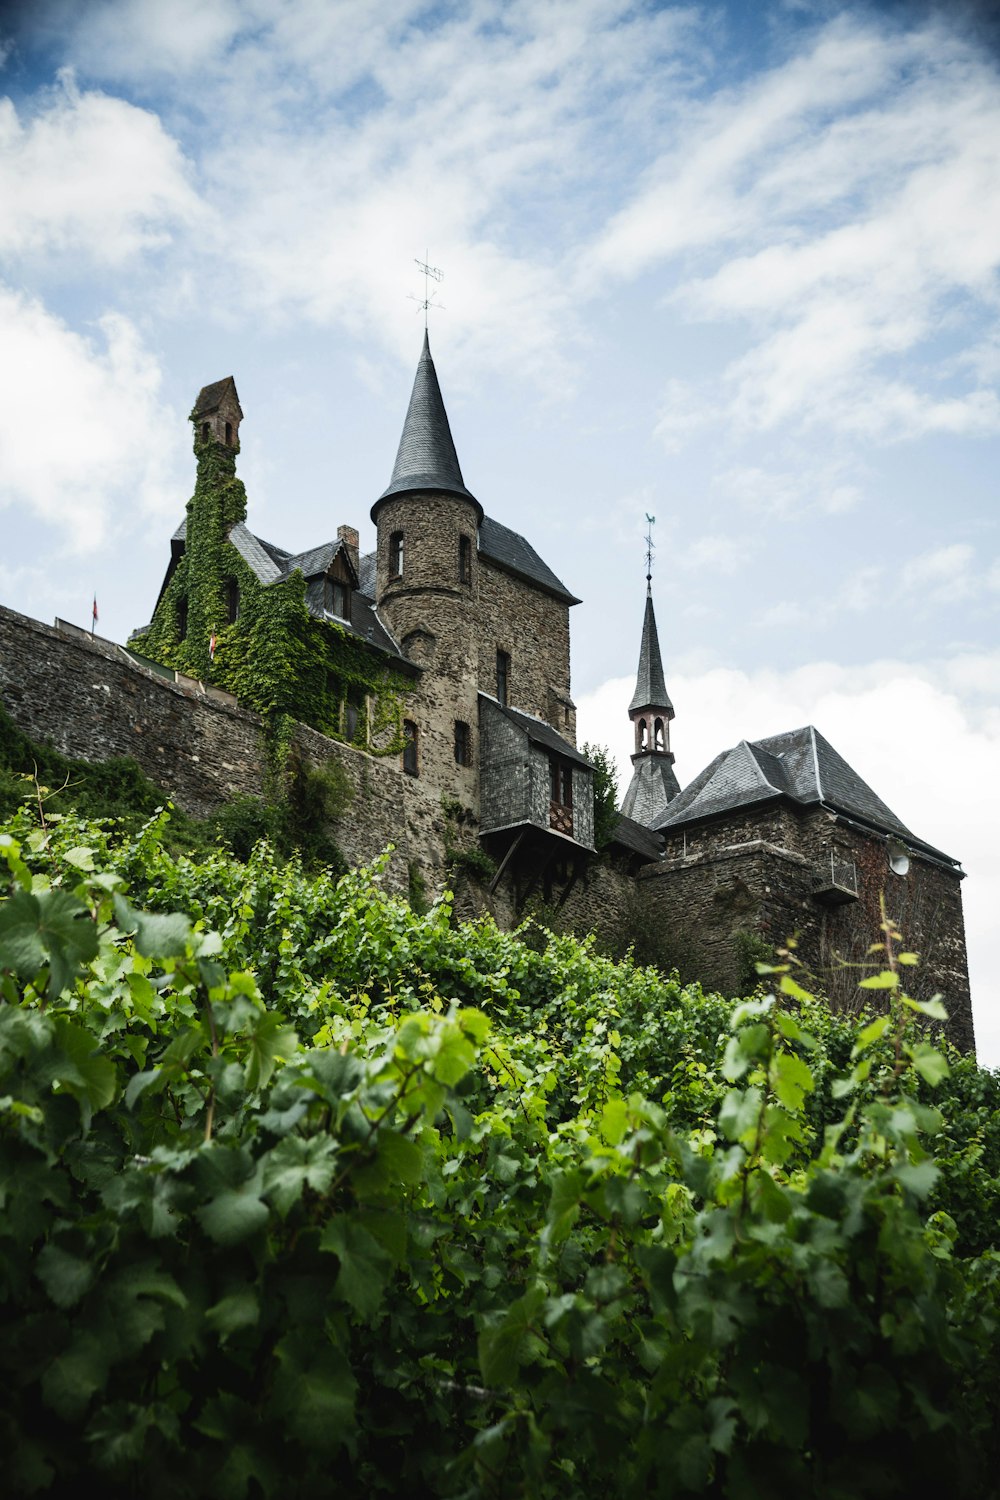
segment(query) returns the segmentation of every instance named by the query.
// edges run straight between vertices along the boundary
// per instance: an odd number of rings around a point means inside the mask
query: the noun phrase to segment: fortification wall
[[[141,665],[120,646],[72,627],[52,628],[0,606],[0,700],[17,726],[36,740],[49,742],[67,756],[93,762],[129,756],[187,812],[202,818],[236,795],[264,796],[267,765],[261,720],[228,697],[184,678],[178,682]],[[333,760],[344,768],[353,791],[351,802],[332,830],[349,863],[369,862],[391,841],[397,848],[386,881],[392,889],[407,889],[409,862],[415,863],[433,894],[444,880],[443,821],[438,797],[402,771],[398,757],[376,759],[300,724],[295,739],[303,757],[315,766]]]

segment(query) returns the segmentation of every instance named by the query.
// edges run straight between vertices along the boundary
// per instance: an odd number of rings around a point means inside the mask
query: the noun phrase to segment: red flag
[[[92,616],[92,635],[94,634],[94,630],[99,619],[97,599],[96,600],[96,592],[93,597]]]
[[[214,630],[210,638],[209,649],[210,659],[214,661],[215,651],[216,653],[217,638]]]

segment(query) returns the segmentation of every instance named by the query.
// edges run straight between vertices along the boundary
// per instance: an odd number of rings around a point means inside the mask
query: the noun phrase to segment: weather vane
[[[444,305],[436,300],[436,292],[430,292],[430,280],[440,283],[443,279],[443,270],[430,265],[426,259],[422,262],[415,258],[415,263],[424,277],[425,287],[423,300],[409,294],[410,300],[416,301],[424,313],[425,331],[428,323],[428,311],[431,307],[443,310]]]
[[[647,592],[651,592],[652,559],[655,548],[652,537],[652,526],[655,522],[655,517],[646,513],[647,524],[646,545],[646,568]]]

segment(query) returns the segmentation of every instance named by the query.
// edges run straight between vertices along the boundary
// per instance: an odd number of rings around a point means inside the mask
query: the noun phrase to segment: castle
[[[481,875],[459,899],[511,923],[538,897],[575,931],[645,934],[651,955],[686,965],[706,983],[733,993],[748,980],[747,959],[797,933],[799,957],[836,1001],[854,992],[858,964],[878,937],[882,900],[921,957],[916,997],[946,994],[950,1035],[964,1049],[974,1049],[958,862],[914,836],[813,727],[796,730],[723,752],[682,791],[676,778],[669,734],[674,711],[667,692],[648,576],[635,691],[627,711],[634,727],[633,773],[613,835],[599,858],[595,850],[594,766],[576,747],[576,715],[570,688],[570,609],[580,602],[524,538],[487,513],[464,481],[426,333],[391,478],[371,508],[377,550],[361,557],[357,529],[344,523],[333,540],[294,555],[248,529],[246,495],[235,471],[242,411],[232,377],[202,388],[191,415],[198,472],[151,620],[122,649],[60,624],[53,630],[0,609],[0,698],[20,727],[84,758],[129,753],[189,811],[204,812],[238,792],[260,793],[266,779],[264,727],[282,721],[296,754],[313,765],[337,761],[354,794],[334,831],[348,859],[369,859],[391,840],[401,868],[434,890],[454,876],[457,856]]]

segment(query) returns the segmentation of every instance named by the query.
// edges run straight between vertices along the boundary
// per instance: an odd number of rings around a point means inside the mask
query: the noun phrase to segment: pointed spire
[[[635,752],[632,756],[633,776],[622,803],[621,813],[649,827],[661,815],[680,789],[673,767],[674,759],[669,740],[669,725],[675,713],[666,689],[651,593],[650,567],[647,553],[647,590],[636,686],[629,709],[635,732]]]
[[[470,501],[476,508],[482,520],[482,508],[464,483],[425,328],[423,348],[418,365],[390,484],[379,498],[372,510],[373,520],[382,501],[392,496],[419,491],[434,491],[457,495]]]
[[[673,718],[674,712],[666,689],[651,593],[651,586],[647,577],[647,592],[636,686],[629,708],[630,714],[639,709],[657,709]]]

